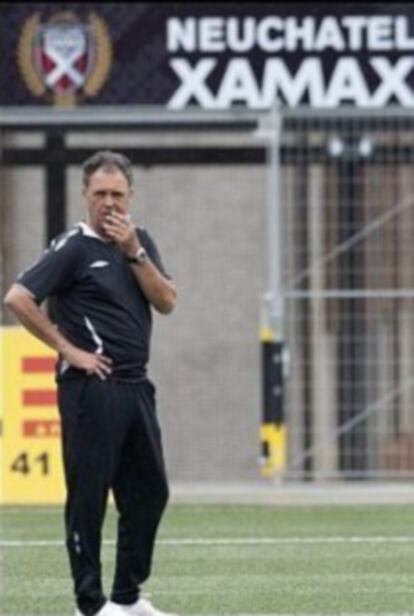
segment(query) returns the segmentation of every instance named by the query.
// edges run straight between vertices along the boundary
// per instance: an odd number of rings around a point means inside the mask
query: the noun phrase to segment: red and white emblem
[[[81,21],[71,12],[63,12],[57,14],[46,22],[42,22],[38,12],[25,22],[19,42],[18,61],[22,75],[28,87],[35,96],[45,95],[49,98],[51,94],[56,105],[71,105],[76,104],[78,97],[95,96],[106,80],[110,69],[112,57],[112,47],[107,27],[102,18],[91,12],[87,21]]]
[[[80,89],[85,83],[91,65],[92,47],[92,42],[86,27],[80,24],[63,23],[44,25],[39,31],[34,49],[34,58],[37,69],[42,76],[47,87],[60,95],[67,95]]]

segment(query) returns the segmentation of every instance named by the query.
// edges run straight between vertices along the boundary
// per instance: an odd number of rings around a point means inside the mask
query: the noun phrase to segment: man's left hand
[[[128,216],[113,212],[105,217],[104,227],[106,235],[116,243],[124,254],[128,256],[134,255],[140,247],[134,225]]]

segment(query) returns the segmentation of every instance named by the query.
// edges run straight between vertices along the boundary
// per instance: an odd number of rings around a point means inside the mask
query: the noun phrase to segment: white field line
[[[219,613],[215,612],[210,614],[202,613],[182,614],[181,616],[414,616],[414,612],[345,612],[320,612],[316,613],[312,612],[300,613],[282,613],[278,612],[268,613],[261,613],[257,612],[253,613]],[[1,616],[39,616],[38,614],[34,614],[11,612],[5,613],[0,615]],[[63,616],[60,612],[59,614],[50,614],[47,616]]]
[[[324,544],[365,544],[414,543],[414,535],[412,536],[362,536],[312,537],[285,537],[281,538],[273,537],[269,537],[223,538],[166,538],[157,540],[157,545],[190,546],[218,546],[245,545],[249,546],[266,545],[301,545]],[[14,547],[18,548],[33,547],[60,547],[64,545],[64,540],[0,540],[0,547],[8,548]],[[113,546],[116,542],[112,539],[103,540],[103,545]]]

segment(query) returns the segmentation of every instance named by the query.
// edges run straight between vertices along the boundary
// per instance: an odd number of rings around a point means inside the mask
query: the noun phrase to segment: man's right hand
[[[85,371],[89,375],[95,374],[103,380],[106,380],[107,376],[112,373],[112,361],[109,357],[88,352],[87,352],[69,343],[59,350],[63,358],[72,366]]]
[[[87,374],[95,374],[104,381],[112,371],[112,360],[106,356],[90,353],[79,348],[72,344],[62,335],[51,321],[47,315],[45,315],[37,304],[32,294],[24,287],[17,283],[12,285],[5,298],[5,303],[14,313],[19,320],[29,331],[43,342],[60,353],[63,358],[71,365],[87,372]]]

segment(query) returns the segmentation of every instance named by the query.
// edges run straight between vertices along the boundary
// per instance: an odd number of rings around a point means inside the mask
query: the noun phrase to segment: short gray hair
[[[83,183],[86,188],[89,184],[90,178],[99,168],[109,172],[118,170],[122,172],[131,188],[133,181],[132,166],[131,162],[127,157],[120,153],[108,150],[104,151],[98,151],[84,162],[82,167],[83,175]]]

